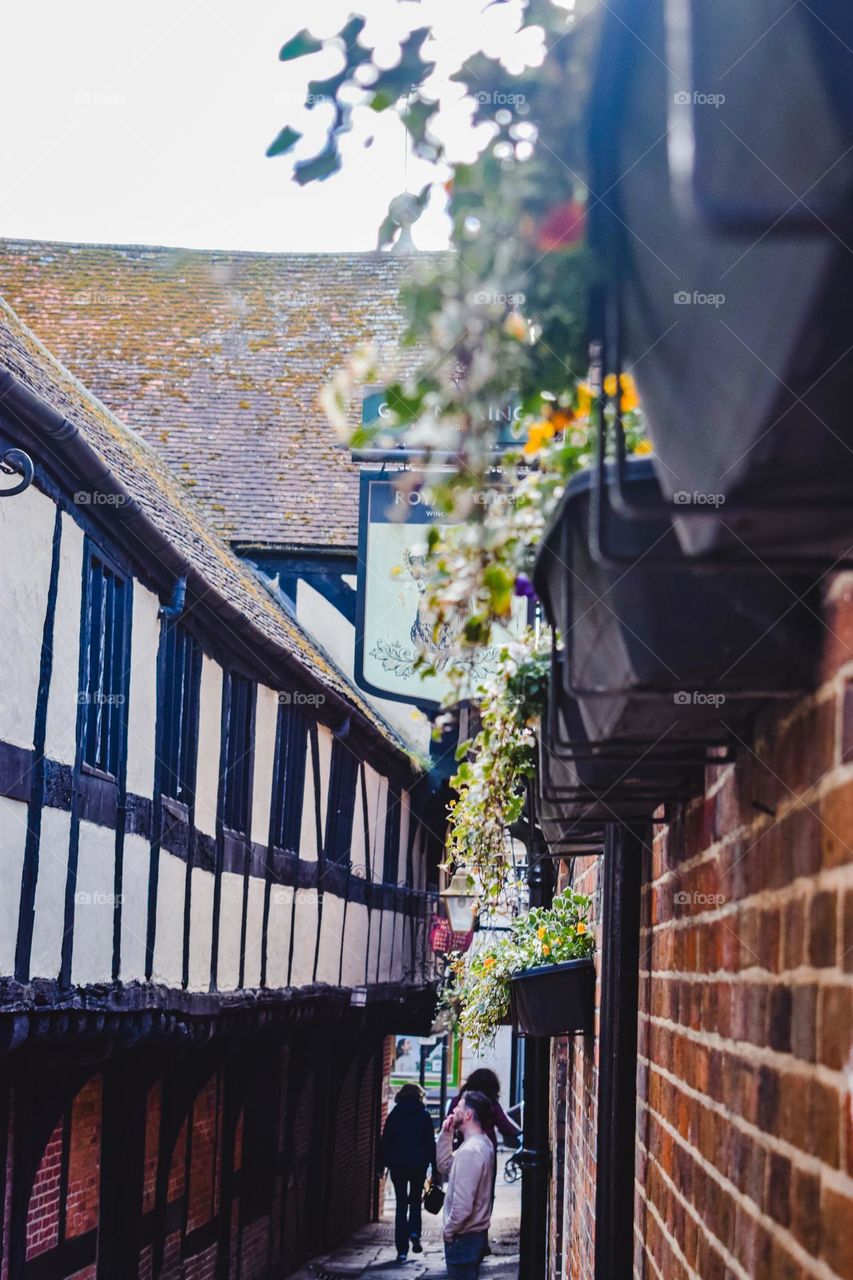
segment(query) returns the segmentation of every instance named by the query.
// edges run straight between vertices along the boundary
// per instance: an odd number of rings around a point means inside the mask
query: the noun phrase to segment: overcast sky
[[[302,190],[291,179],[288,158],[266,159],[264,152],[282,124],[298,114],[317,137],[324,132],[325,106],[308,115],[302,109],[307,78],[333,73],[339,65],[328,52],[285,65],[277,61],[281,44],[303,24],[321,35],[337,31],[353,6],[368,14],[372,36],[382,38],[384,58],[395,61],[396,34],[414,25],[434,25],[437,38],[430,51],[444,71],[455,69],[460,57],[478,48],[504,56],[515,69],[542,56],[535,39],[512,39],[518,16],[517,4],[486,7],[486,0],[265,0],[120,0],[40,0],[35,4],[6,0],[0,54],[0,113],[4,175],[0,196],[0,236],[275,251],[354,250],[375,248],[376,229],[392,196],[424,184],[425,165],[407,158],[400,121],[360,111],[346,149],[343,173]],[[461,158],[475,153],[469,121],[472,102],[459,96],[443,110],[441,128]],[[446,223],[438,201],[414,229],[419,248],[440,248],[446,241]],[[369,151],[360,146],[369,129],[376,137]]]

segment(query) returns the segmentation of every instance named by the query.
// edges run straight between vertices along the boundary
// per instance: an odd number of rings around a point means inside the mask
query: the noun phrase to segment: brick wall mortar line
[[[768,1066],[838,1088],[844,1092],[847,1088],[847,1077],[843,1070],[835,1070],[818,1063],[809,1063],[790,1054],[755,1045],[750,1042],[725,1039],[715,1032],[695,1031],[691,1028],[661,1017],[647,1014],[649,1022],[662,1029],[677,1033],[693,1043],[704,1048],[720,1050],[730,1058],[739,1058],[751,1066]]]
[[[801,895],[806,887],[816,892],[828,889],[846,889],[853,883],[853,860],[838,866],[823,868],[818,872],[797,877],[784,886],[772,889],[763,889],[753,894],[739,898],[729,898],[721,908],[693,913],[681,919],[674,918],[651,925],[642,925],[640,937],[647,937],[668,927],[683,928],[696,924],[704,924],[726,919],[739,909],[749,907],[767,907],[784,906],[790,900]]]
[[[844,1280],[823,1261],[813,1258],[787,1229],[767,1215],[705,1159],[698,1150],[683,1140],[677,1130],[659,1113],[652,1111],[663,1128],[667,1130],[679,1147],[690,1154],[707,1175],[714,1180],[727,1195],[765,1229],[772,1238],[782,1240],[812,1280]],[[693,1214],[692,1206],[684,1198],[651,1152],[647,1152],[648,1158],[654,1162],[664,1180],[669,1181],[674,1193],[687,1210]],[[746,1280],[751,1280],[750,1276],[744,1272],[734,1258],[730,1264]],[[716,1240],[704,1222],[700,1224],[706,1235]],[[721,1244],[720,1250],[725,1257],[729,1253]],[[653,1202],[647,1201],[651,1208]]]
[[[753,821],[739,824],[689,858],[673,867],[669,867],[657,878],[648,882],[647,891],[664,887],[666,883],[711,861],[715,861],[726,847],[745,837],[754,839],[754,844],[798,808],[809,808],[829,794],[853,780],[853,762],[847,764],[835,763],[818,779],[802,792],[794,792],[783,783],[789,794],[787,800],[781,803],[775,816],[771,819],[759,814]],[[667,827],[665,832],[659,833],[669,842],[671,827]],[[814,879],[810,875],[802,879]]]
[[[688,1262],[677,1239],[670,1233],[654,1201],[644,1196],[645,1203],[655,1219],[662,1234],[669,1244],[672,1252],[677,1257],[687,1274],[692,1277],[702,1280]],[[750,1277],[743,1273],[736,1261],[732,1259],[732,1269],[736,1271],[742,1280],[750,1280]],[[705,1235],[711,1240],[718,1244],[717,1238],[707,1228],[704,1224],[700,1224]],[[728,1261],[728,1252],[720,1243],[719,1254]],[[673,1191],[684,1204],[683,1199],[673,1186]],[[655,1159],[654,1163],[660,1168],[658,1163]],[[654,1159],[649,1153],[649,1160]],[[661,1174],[666,1177],[662,1169]],[[651,1256],[647,1253],[647,1259]]]
[[[853,987],[853,975],[834,968],[816,968],[803,965],[780,973],[754,966],[736,971],[719,969],[711,971],[653,970],[639,969],[640,980],[660,982],[671,980],[696,985],[713,985],[724,982],[736,987],[754,986],[759,980],[767,985],[784,986],[809,985],[840,987]],[[643,1014],[650,1017],[660,1015]]]
[[[777,1137],[754,1125],[739,1113],[731,1111],[708,1095],[702,1093],[666,1069],[645,1058],[639,1058],[650,1070],[654,1070],[669,1083],[694,1100],[699,1102],[726,1122],[754,1141],[764,1149],[786,1157],[792,1164],[802,1171],[819,1175],[821,1182],[841,1194],[853,1199],[853,1177],[842,1170],[831,1168],[817,1156],[812,1156],[782,1138]],[[644,1098],[639,1103],[654,1115],[659,1115]]]

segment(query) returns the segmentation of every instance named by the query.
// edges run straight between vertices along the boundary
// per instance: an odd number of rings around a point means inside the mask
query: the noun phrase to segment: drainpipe
[[[551,1038],[526,1037],[524,1042],[523,1125],[523,1147],[517,1156],[523,1172],[522,1180],[519,1275],[526,1280],[546,1280],[548,1249],[548,1195],[550,1175],[550,1072]],[[553,899],[553,866],[546,843],[536,823],[535,792],[530,781],[527,792],[528,829],[527,834],[529,907],[549,907]]]
[[[635,1136],[636,1132],[640,903],[644,855],[652,842],[650,824],[608,823],[603,866],[603,907],[597,1137],[596,1145],[595,1280],[630,1280],[633,1275]]]

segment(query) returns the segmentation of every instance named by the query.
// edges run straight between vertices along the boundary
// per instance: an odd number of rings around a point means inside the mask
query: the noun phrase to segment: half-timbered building
[[[4,1280],[285,1275],[303,1258],[367,1220],[375,1208],[374,1147],[380,1116],[387,1033],[429,1029],[433,1001],[423,925],[440,858],[440,842],[423,767],[409,745],[237,556],[171,470],[134,429],[133,405],[120,419],[61,365],[5,305],[0,306],[0,447],[24,450],[35,466],[31,486],[1,501],[0,884],[0,1276]],[[258,463],[248,439],[233,467],[250,472]]]

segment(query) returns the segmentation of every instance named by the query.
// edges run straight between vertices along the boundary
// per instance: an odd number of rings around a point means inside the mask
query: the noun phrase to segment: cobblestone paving
[[[387,1197],[383,1220],[361,1228],[343,1246],[314,1260],[293,1276],[291,1280],[342,1280],[355,1277],[370,1280],[446,1280],[440,1220],[425,1213],[422,1240],[424,1252],[419,1255],[410,1253],[406,1263],[396,1262],[393,1223],[394,1202],[392,1193]],[[518,1221],[520,1185],[506,1186],[499,1172],[495,1210],[490,1231],[491,1256],[485,1258],[481,1268],[481,1280],[518,1280]]]

